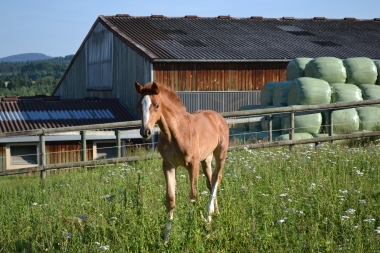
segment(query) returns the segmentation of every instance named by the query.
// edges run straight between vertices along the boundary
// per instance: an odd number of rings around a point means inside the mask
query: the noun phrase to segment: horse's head
[[[136,91],[141,95],[140,99],[137,105],[137,107],[140,113],[142,121],[142,125],[140,129],[140,133],[143,138],[147,140],[151,138],[154,126],[156,122],[160,119],[161,113],[161,108],[160,104],[161,100],[159,88],[155,82],[152,83],[145,86],[140,85],[136,80],[135,85]]]

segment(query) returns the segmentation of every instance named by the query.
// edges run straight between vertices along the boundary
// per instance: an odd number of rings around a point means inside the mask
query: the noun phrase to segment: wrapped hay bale
[[[330,85],[332,94],[332,98],[331,101],[332,103],[345,102],[350,102],[361,101],[363,100],[362,95],[361,89],[357,86],[352,84],[341,84],[335,83]]]
[[[349,83],[357,85],[362,84],[375,84],[378,75],[376,65],[371,59],[363,57],[359,57],[357,58],[350,58],[343,60],[343,62],[347,72],[347,78],[346,83]]]
[[[312,60],[314,58],[296,58],[294,59],[293,59],[288,63],[286,71],[286,79],[287,81],[291,81],[297,78],[306,76],[304,71],[306,64]]]
[[[307,77],[302,77],[296,79],[293,81],[289,91],[288,96],[287,105],[308,105],[325,104],[329,104],[331,99],[331,89],[328,83],[324,80]]]
[[[332,114],[333,120],[333,134],[346,134],[355,132],[359,130],[359,119],[358,114],[354,107],[350,109],[339,110],[335,110]],[[328,120],[329,120],[328,115],[329,114],[326,113],[322,114],[324,131],[327,132]]]
[[[316,78],[324,80],[329,83],[345,83],[347,76],[345,67],[342,60],[334,57],[319,57],[321,58],[316,58],[312,60],[306,65],[305,70],[305,77],[309,77]]]
[[[263,116],[260,121],[261,127],[261,131],[267,132],[268,130],[269,132],[269,128],[268,126],[269,120],[267,116],[261,115]],[[275,118],[277,119],[272,119],[272,131],[279,131],[281,128],[281,118]],[[280,106],[264,106],[259,109],[273,108],[277,108]]]
[[[260,96],[260,102],[262,106],[269,105],[273,105],[273,94],[274,90],[277,86],[281,84],[281,82],[268,82],[266,83],[265,83],[261,91]]]
[[[274,90],[273,95],[273,105],[278,106],[287,106],[287,102],[288,96],[289,91],[292,84],[292,81],[285,81],[287,82],[282,82],[281,85],[277,86]]]
[[[376,131],[380,130],[380,108],[376,107],[372,107],[368,106],[368,107],[355,108],[357,112],[359,119],[359,130],[364,131]]]
[[[362,84],[357,86],[361,89],[362,95],[363,100],[369,100],[380,99],[380,87],[379,85],[371,84]]]
[[[316,114],[311,114],[296,116],[294,118],[294,133],[302,133],[317,134],[321,131],[320,130],[322,123],[322,117],[321,113],[314,113]],[[289,133],[290,123],[289,117],[283,117],[285,118],[281,118],[281,125],[282,133],[285,134]]]
[[[377,69],[377,73],[378,73],[377,79],[375,83],[375,84],[380,85],[380,75],[379,77],[380,73],[380,62],[379,60],[375,60],[377,61],[374,61],[374,63]]]

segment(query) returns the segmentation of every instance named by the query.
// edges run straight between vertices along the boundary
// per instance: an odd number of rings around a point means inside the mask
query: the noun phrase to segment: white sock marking
[[[208,207],[208,213],[207,222],[211,222],[211,216],[214,212],[215,211],[215,207],[214,203],[217,193],[217,187],[219,186],[215,185],[212,189],[210,200]]]
[[[145,127],[148,121],[150,116],[149,109],[151,105],[151,100],[149,95],[145,95],[147,96],[144,96],[141,103],[142,103],[143,126]]]

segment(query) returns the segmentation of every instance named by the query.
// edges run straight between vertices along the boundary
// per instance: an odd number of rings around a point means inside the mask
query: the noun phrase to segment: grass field
[[[206,228],[199,214],[201,210],[204,214],[208,199],[204,177],[200,177],[198,187],[200,199],[197,206],[188,199],[189,189],[188,175],[182,167],[177,170],[177,202],[171,236],[167,246],[162,242],[166,219],[165,204],[165,184],[159,159],[97,168],[89,170],[83,169],[69,173],[53,174],[41,183],[38,176],[16,176],[0,178],[0,252],[214,252],[380,252],[380,172],[380,145],[374,145],[349,147],[343,144],[332,146],[325,144],[316,148],[308,146],[296,147],[291,151],[287,148],[248,150],[229,152],[222,183],[218,196],[220,215],[214,217],[211,228]]]

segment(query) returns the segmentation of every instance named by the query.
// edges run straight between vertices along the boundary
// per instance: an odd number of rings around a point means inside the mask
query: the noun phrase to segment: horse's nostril
[[[150,136],[151,134],[151,132],[148,128],[146,131],[146,136]]]

